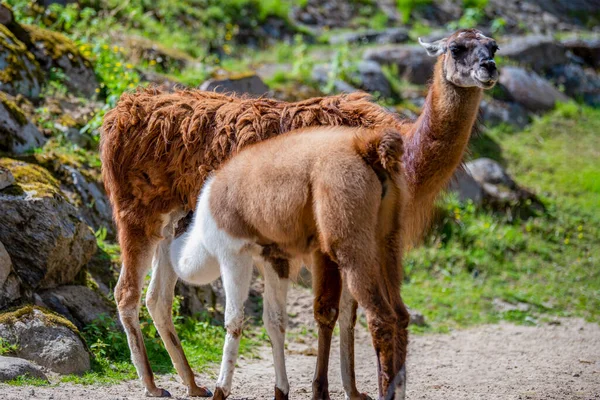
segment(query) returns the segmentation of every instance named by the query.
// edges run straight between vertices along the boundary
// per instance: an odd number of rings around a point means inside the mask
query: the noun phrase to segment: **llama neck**
[[[436,196],[445,187],[462,160],[467,145],[476,119],[483,90],[476,88],[461,88],[445,80],[443,62],[445,56],[441,56],[436,64],[433,81],[421,114],[408,133],[405,143],[404,165],[411,194],[411,200],[408,205],[415,217],[412,228],[411,241],[421,234],[426,225],[426,221]]]

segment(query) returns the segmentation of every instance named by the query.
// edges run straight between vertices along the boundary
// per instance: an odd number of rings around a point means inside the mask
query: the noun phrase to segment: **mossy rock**
[[[153,66],[157,66],[159,70],[165,71],[182,70],[191,65],[195,62],[194,58],[182,51],[173,48],[169,48],[151,40],[146,38],[134,36],[129,36],[123,39],[122,43],[125,49],[125,53],[130,61],[135,64],[146,63]]]
[[[67,88],[79,95],[87,97],[93,96],[98,85],[95,73],[92,64],[79,50],[76,44],[70,39],[58,32],[31,25],[23,25],[23,27],[28,33],[34,47],[32,51],[35,57],[43,69],[49,72],[51,68],[57,68],[62,70],[65,75],[64,83]]]
[[[90,369],[90,357],[85,342],[74,325],[62,316],[40,307],[29,305],[0,315],[0,337],[15,348],[14,355],[34,362],[55,372],[63,374],[80,374]]]
[[[0,24],[0,90],[13,95],[21,94],[29,98],[39,98],[41,86],[44,80],[44,76],[39,64],[36,60],[34,55],[28,50],[25,44],[18,40],[8,28]]]
[[[0,150],[15,153],[22,153],[43,145],[46,140],[37,127],[30,122],[25,114],[12,97],[3,92],[0,92]]]
[[[31,193],[38,197],[52,197],[62,195],[60,188],[60,184],[57,179],[52,176],[47,170],[40,166],[8,158],[0,158],[0,168],[10,171],[15,180],[14,186],[18,186],[23,193]]]
[[[10,171],[16,182],[0,191],[0,240],[5,246],[13,262],[15,271],[24,284],[33,289],[54,287],[72,282],[82,267],[89,261],[96,250],[96,241],[92,229],[80,218],[78,210],[71,204],[62,191],[58,180],[45,169],[40,166],[8,158],[0,158],[0,168]]]

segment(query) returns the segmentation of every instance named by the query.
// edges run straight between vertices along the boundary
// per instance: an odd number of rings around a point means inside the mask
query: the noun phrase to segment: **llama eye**
[[[451,52],[454,58],[455,57],[456,57],[463,53],[466,49],[466,46],[454,45],[450,47]]]

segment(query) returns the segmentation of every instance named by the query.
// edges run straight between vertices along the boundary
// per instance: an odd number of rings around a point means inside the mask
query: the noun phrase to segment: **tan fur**
[[[406,187],[400,161],[403,152],[401,135],[393,129],[367,130],[363,128],[327,127],[292,132],[246,148],[220,168],[212,181],[209,201],[211,214],[219,227],[231,236],[252,241],[260,245],[277,246],[279,256],[288,255],[288,260],[314,252],[313,274],[324,276],[328,269],[326,259],[342,272],[351,292],[365,310],[381,367],[381,396],[386,394],[393,378],[404,364],[406,355],[408,315],[400,297],[401,269],[401,250],[400,235]],[[328,283],[335,284],[340,280],[328,278]]]

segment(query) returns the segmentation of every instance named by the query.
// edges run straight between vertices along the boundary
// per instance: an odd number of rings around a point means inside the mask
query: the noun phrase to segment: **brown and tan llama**
[[[279,282],[282,294],[275,299],[265,293],[265,324],[272,342],[278,340],[279,346],[273,346],[276,375],[275,400],[287,399],[289,390],[285,369],[283,346],[286,318],[286,301],[287,277],[294,273],[292,261],[312,255],[313,272],[331,268],[340,269],[352,294],[365,309],[381,368],[382,384],[380,396],[387,393],[390,383],[386,377],[395,377],[404,365],[407,340],[406,328],[399,331],[395,311],[405,309],[400,300],[401,265],[400,220],[405,190],[401,168],[402,142],[400,134],[392,129],[368,130],[364,128],[332,127],[318,127],[296,131],[247,147],[228,161],[206,181],[198,200],[191,228],[182,236],[174,240],[170,250],[173,267],[178,277],[192,284],[205,284],[222,274],[226,298],[225,324],[227,331],[220,374],[214,399],[224,399],[230,394],[232,377],[237,357],[244,315],[243,306],[248,294],[254,263],[264,266],[266,286]],[[404,381],[400,380],[398,390],[404,390]],[[384,398],[394,398],[391,393]]]
[[[168,392],[156,387],[143,343],[138,316],[143,279],[154,257],[154,270],[147,296],[147,305],[169,353],[190,395],[209,396],[210,390],[197,386],[176,334],[170,314],[176,277],[166,254],[173,232],[163,232],[164,221],[193,209],[198,193],[207,174],[244,146],[301,127],[323,125],[340,125],[370,127],[395,126],[407,139],[404,163],[407,173],[410,198],[405,243],[417,238],[425,226],[435,196],[447,182],[460,161],[476,116],[482,89],[492,87],[497,78],[492,59],[496,43],[474,30],[458,31],[447,39],[431,44],[423,44],[431,55],[439,56],[433,84],[421,117],[415,122],[402,121],[359,94],[314,99],[297,103],[288,103],[265,99],[246,99],[198,91],[181,91],[171,94],[155,89],[143,89],[131,94],[124,94],[115,108],[105,116],[101,147],[105,185],[114,210],[123,257],[123,265],[115,293],[121,319],[127,334],[133,362],[149,396],[165,396]],[[334,269],[318,269],[324,273],[315,277],[315,314],[319,327],[319,355],[313,388],[313,398],[328,398],[326,377],[331,333],[338,316],[340,289],[330,285],[325,292],[323,284],[340,278]],[[350,349],[342,352],[344,387],[349,398],[364,398],[356,391],[353,369],[353,330],[356,308],[353,298],[346,295],[341,309],[342,341]],[[155,272],[160,269],[167,271],[159,276]]]

